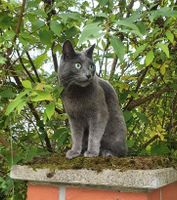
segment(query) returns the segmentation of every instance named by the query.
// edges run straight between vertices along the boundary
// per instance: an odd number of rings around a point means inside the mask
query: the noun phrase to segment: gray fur
[[[59,71],[59,78],[61,83],[64,87],[64,90],[62,94],[62,98],[66,112],[69,116],[69,120],[72,134],[72,148],[67,152],[66,157],[69,159],[79,156],[82,152],[87,157],[91,157],[100,155],[104,156],[108,156],[112,155],[117,156],[123,156],[127,154],[126,135],[127,131],[123,116],[119,106],[118,99],[114,89],[108,82],[97,77],[95,71],[95,66],[92,59],[92,56],[94,45],[84,52],[78,53],[75,52],[70,41],[66,41],[63,46],[63,54],[61,60]],[[75,68],[75,63],[79,63],[83,66],[79,70]],[[91,63],[92,69],[88,68]]]

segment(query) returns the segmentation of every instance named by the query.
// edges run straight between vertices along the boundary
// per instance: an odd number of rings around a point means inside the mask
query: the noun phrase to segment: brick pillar
[[[50,185],[31,184],[31,183],[28,185],[27,200],[177,200],[177,182],[175,182],[164,187],[148,192],[122,192],[109,190],[105,190],[90,188],[79,188],[75,187],[57,186]]]
[[[28,185],[27,196],[27,200],[59,200],[59,188],[55,186],[48,185],[44,185],[32,184],[29,183]]]

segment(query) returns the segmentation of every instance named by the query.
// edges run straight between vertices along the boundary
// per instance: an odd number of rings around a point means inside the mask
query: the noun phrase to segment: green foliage
[[[121,39],[120,41],[118,37],[117,39],[114,35],[110,40],[111,44],[112,45],[116,55],[117,55],[120,60],[120,62],[123,62],[125,52],[123,42],[122,44]]]
[[[80,45],[84,42],[90,39],[98,38],[100,37],[102,33],[102,29],[99,25],[99,23],[92,23],[87,25],[86,25],[83,30],[80,36],[79,40],[78,45]]]
[[[150,65],[153,61],[154,57],[154,54],[152,50],[148,52],[146,56],[145,62],[146,66]]]
[[[45,111],[48,118],[50,120],[55,111],[55,104],[53,103],[49,103],[51,104],[46,105],[46,107]]]
[[[0,106],[0,163],[1,167],[0,174],[0,199],[25,199],[24,187],[20,183],[14,183],[9,177],[10,165],[31,159],[35,156],[44,155],[49,151],[66,151],[70,146],[70,134],[67,116],[64,111],[60,96],[63,89],[58,85],[57,76],[57,70],[63,42],[68,38],[80,49],[86,48],[93,43],[97,44],[94,53],[94,58],[99,74],[112,83],[118,94],[128,129],[127,139],[130,155],[169,155],[177,158],[177,91],[177,65],[176,61],[177,31],[177,13],[175,1],[168,0],[155,2],[149,1],[122,1],[108,0],[86,1],[75,0],[67,1],[50,1],[28,0],[25,5],[18,1],[2,1],[0,5]],[[15,184],[15,192],[13,192]]]

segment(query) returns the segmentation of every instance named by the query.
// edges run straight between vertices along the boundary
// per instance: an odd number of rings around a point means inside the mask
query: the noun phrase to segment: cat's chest
[[[83,117],[87,116],[92,115],[92,114],[96,109],[96,104],[95,99],[93,95],[94,94],[80,95],[75,95],[71,96],[66,94],[64,94],[62,98],[64,105],[65,109],[69,116],[74,117]]]

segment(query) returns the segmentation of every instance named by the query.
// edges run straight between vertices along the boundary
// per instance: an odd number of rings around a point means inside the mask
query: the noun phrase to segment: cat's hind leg
[[[126,143],[122,141],[117,141],[113,142],[110,146],[112,152],[114,156],[122,157],[127,155],[128,149]]]
[[[127,155],[127,151],[128,151],[126,143],[125,144],[124,140],[117,140],[117,138],[115,138],[115,140],[109,139],[112,137],[104,137],[101,143],[101,148],[100,155],[104,157],[111,156],[116,156],[120,157],[125,156]]]
[[[113,156],[113,152],[111,150],[105,149],[101,149],[100,151],[100,155],[104,157],[109,157]]]

